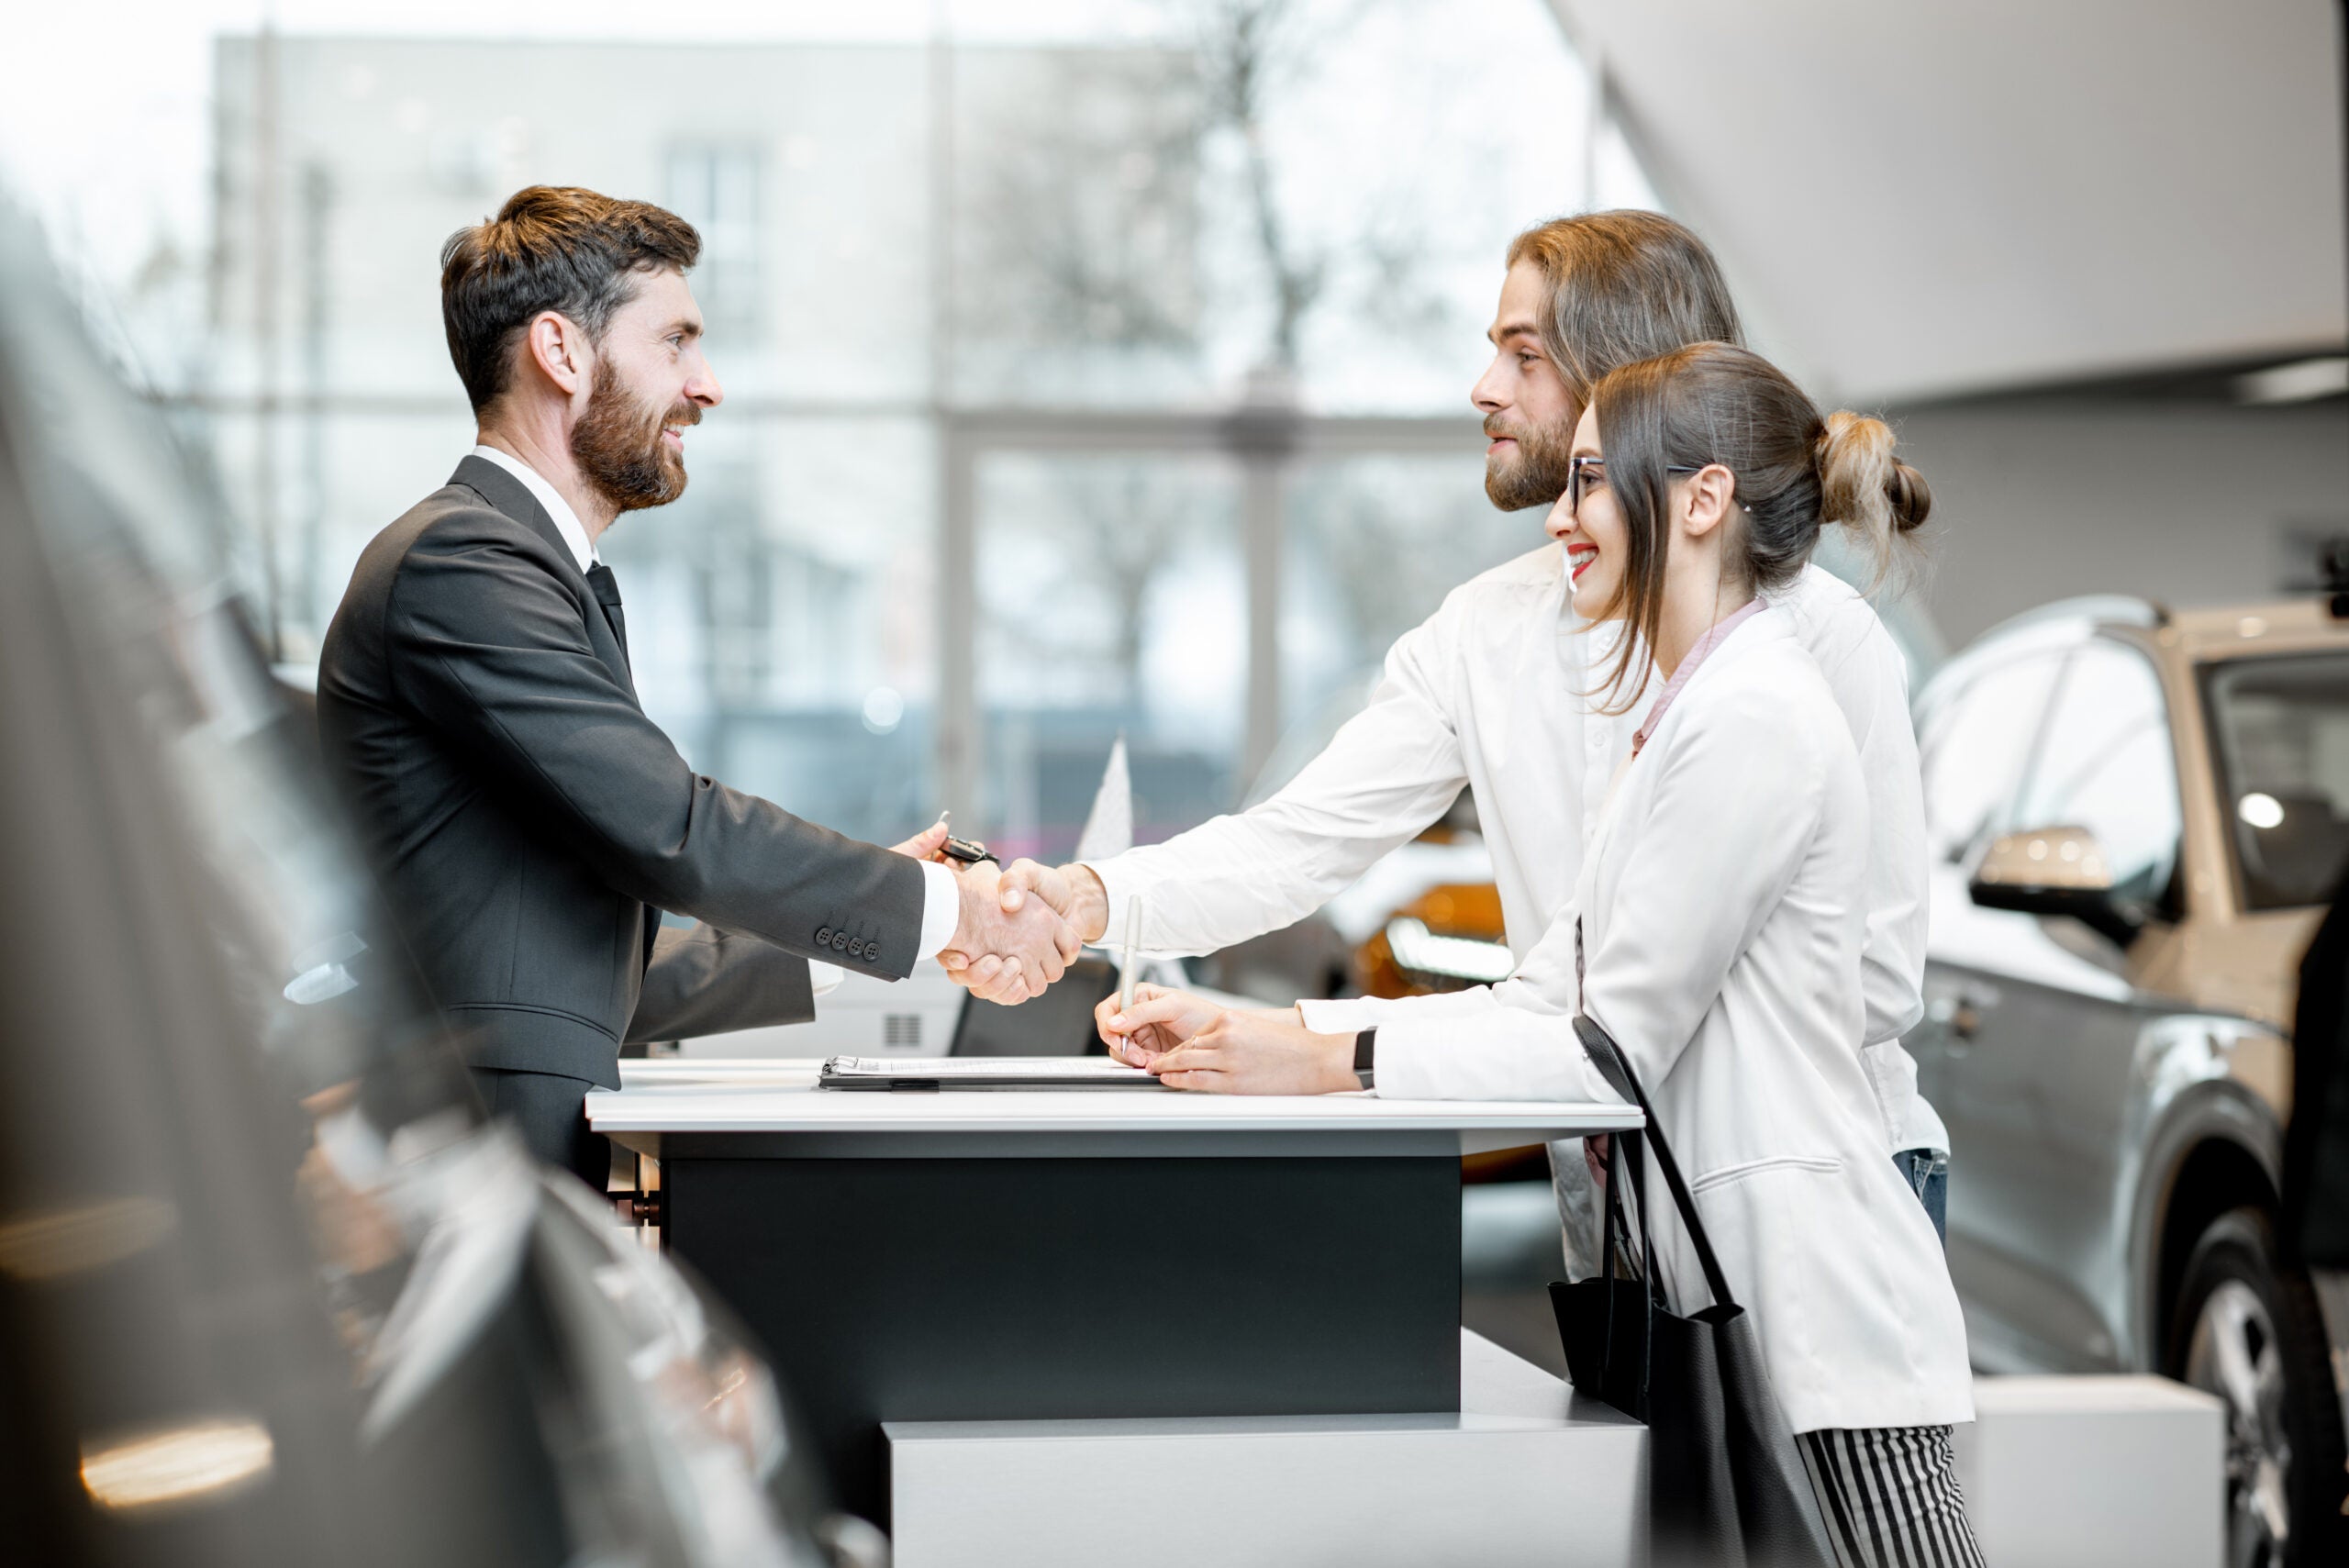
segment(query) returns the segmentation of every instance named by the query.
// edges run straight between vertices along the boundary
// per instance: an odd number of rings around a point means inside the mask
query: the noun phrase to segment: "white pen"
[[[1141,900],[1138,896],[1130,899],[1119,984],[1119,1010],[1121,1014],[1130,1009],[1137,966],[1136,952],[1139,942]]]

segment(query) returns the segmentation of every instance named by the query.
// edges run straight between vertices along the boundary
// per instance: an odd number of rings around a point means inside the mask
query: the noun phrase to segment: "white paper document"
[[[1102,1057],[962,1057],[895,1059],[833,1057],[826,1061],[818,1080],[820,1087],[841,1089],[933,1088],[941,1089],[1120,1088],[1159,1088],[1159,1081],[1148,1072]]]

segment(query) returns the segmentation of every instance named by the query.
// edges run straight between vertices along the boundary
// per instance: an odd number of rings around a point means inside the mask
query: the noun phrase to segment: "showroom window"
[[[573,183],[668,202],[703,232],[695,284],[727,400],[692,433],[688,494],[673,507],[624,517],[605,544],[627,601],[641,698],[695,765],[851,833],[891,842],[952,806],[958,822],[1008,849],[1065,850],[1117,736],[1129,739],[1143,837],[1168,835],[1236,803],[1286,734],[1308,723],[1460,581],[1543,541],[1537,517],[1495,514],[1482,497],[1479,425],[1469,405],[1509,238],[1533,220],[1582,208],[1657,205],[1608,107],[1542,0],[1435,0],[1366,8],[1333,0],[1092,7],[958,0],[793,37],[790,23],[673,19],[657,40],[508,36],[490,21],[392,39],[337,31],[257,39],[223,37],[210,57],[212,224],[190,384],[163,393],[204,426],[241,518],[251,579],[281,662],[308,663],[364,541],[449,476],[473,423],[447,362],[434,290],[440,243],[527,183]]]
[[[754,342],[759,333],[763,293],[760,214],[762,158],[758,145],[684,145],[673,148],[666,158],[665,206],[696,226],[703,245],[691,281],[708,333],[722,342]]]

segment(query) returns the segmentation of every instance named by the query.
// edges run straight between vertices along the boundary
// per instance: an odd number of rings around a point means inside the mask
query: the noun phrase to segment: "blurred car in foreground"
[[[2231,1563],[2314,1565],[2347,1561],[2343,1433],[2349,1416],[2349,1276],[2293,1268],[2277,1247],[2281,1151],[2293,1075],[2289,1031],[2300,959],[2349,853],[2349,628],[2326,597],[2176,614],[2130,599],[2070,600],[1988,632],[1941,671],[1916,703],[1933,875],[1926,1020],[1908,1040],[1954,1147],[1948,1245],[1977,1364],[1995,1371],[2158,1371],[2203,1387],[2227,1404]]]
[[[225,587],[216,529],[162,424],[94,357],[25,223],[0,207],[0,1560],[50,1568],[368,1565],[800,1564],[879,1560],[871,1528],[834,1518],[768,1373],[693,1287],[574,1180],[535,1168],[504,1128],[485,1123],[441,1021],[425,1000],[318,786],[311,730],[273,684],[241,602]]]

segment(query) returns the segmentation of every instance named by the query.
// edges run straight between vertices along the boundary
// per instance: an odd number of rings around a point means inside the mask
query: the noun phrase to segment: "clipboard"
[[[1159,1090],[1165,1086],[1147,1070],[1129,1066],[1104,1056],[1073,1057],[963,1057],[883,1059],[839,1056],[826,1060],[818,1081],[818,1088],[844,1090],[1012,1090],[1072,1089]]]

